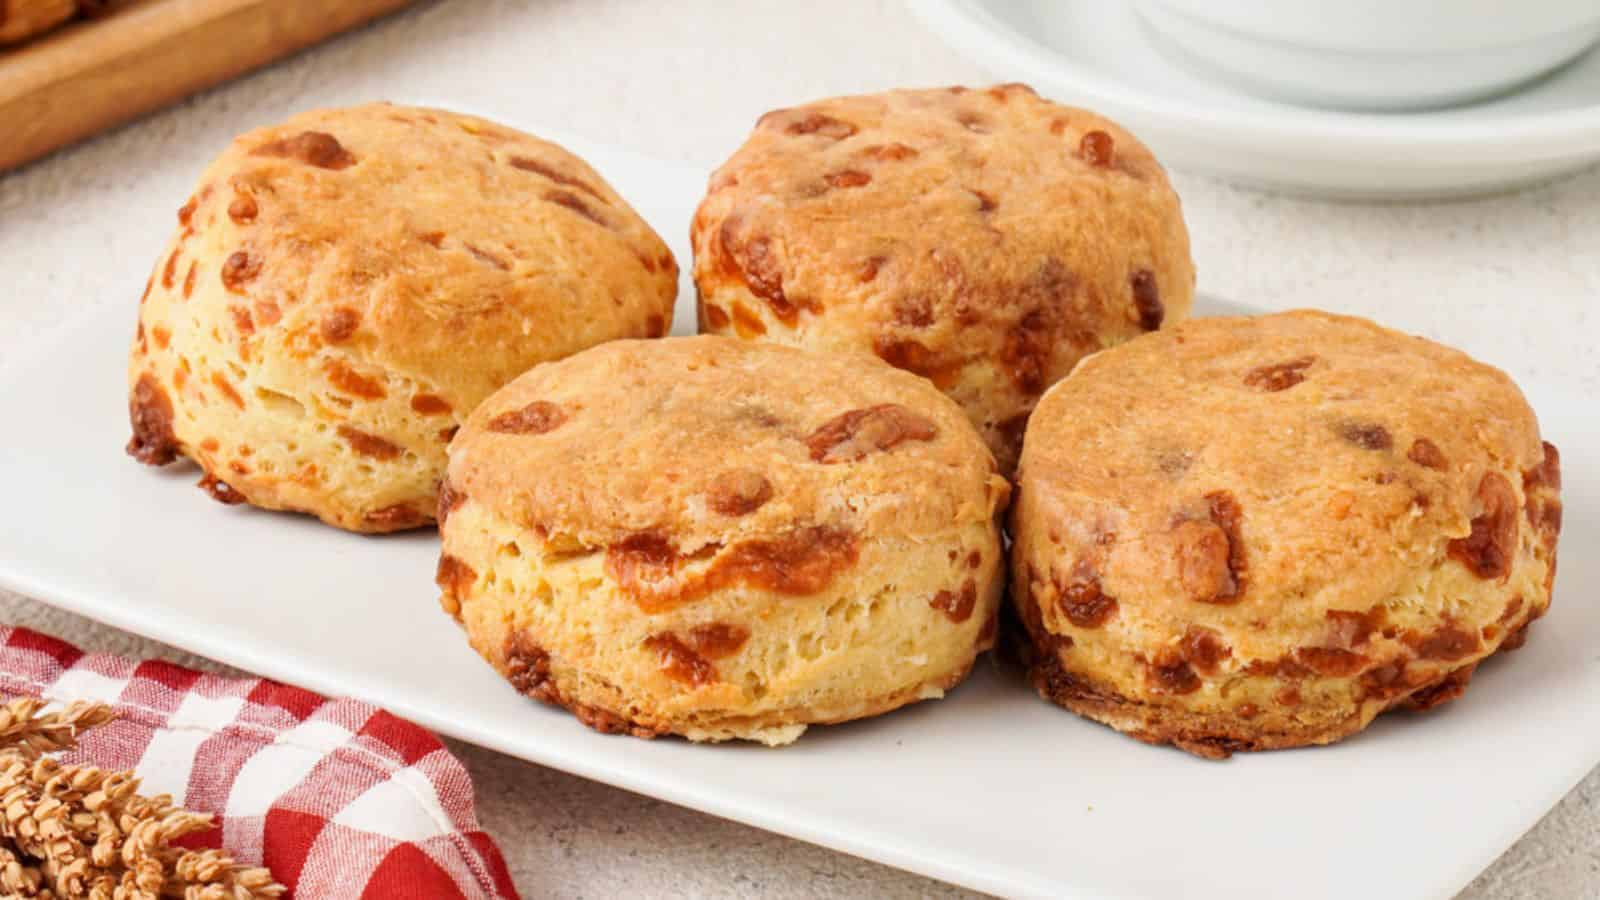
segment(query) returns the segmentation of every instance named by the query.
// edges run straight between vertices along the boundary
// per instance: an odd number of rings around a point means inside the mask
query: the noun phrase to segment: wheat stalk
[[[75,703],[54,712],[42,712],[44,702],[34,698],[14,698],[0,706],[0,894],[6,897],[106,900],[251,900],[280,897],[286,890],[264,868],[241,865],[222,850],[193,851],[170,846],[175,839],[216,826],[211,815],[176,808],[169,795],[140,795],[138,779],[130,772],[109,772],[92,766],[64,764],[50,754],[75,748],[79,734],[110,721],[114,714],[106,704]]]

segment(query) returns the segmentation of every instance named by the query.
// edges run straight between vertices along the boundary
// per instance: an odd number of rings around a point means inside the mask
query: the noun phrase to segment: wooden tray
[[[410,0],[138,0],[105,17],[69,25],[30,43],[0,51],[0,172],[248,71],[407,4]]]

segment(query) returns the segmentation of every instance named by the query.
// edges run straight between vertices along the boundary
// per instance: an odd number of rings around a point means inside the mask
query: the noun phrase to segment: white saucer
[[[912,11],[953,47],[991,69],[1000,79],[1025,81],[1059,102],[1093,108],[1127,125],[1173,168],[1202,172],[1279,190],[1357,198],[1418,198],[1480,193],[1551,178],[1600,162],[1600,51],[1595,51],[1516,92],[1466,107],[1415,113],[1355,113],[1304,108],[1244,94],[1191,66],[1157,39],[1129,3],[1100,0],[908,0]]]

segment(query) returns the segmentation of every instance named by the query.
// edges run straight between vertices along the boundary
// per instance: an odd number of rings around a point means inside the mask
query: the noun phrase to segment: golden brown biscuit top
[[[1207,621],[1247,628],[1290,621],[1294,608],[1319,621],[1324,608],[1364,609],[1445,556],[1448,544],[1473,534],[1473,519],[1517,498],[1524,473],[1538,472],[1544,456],[1533,412],[1508,376],[1457,351],[1358,319],[1309,310],[1251,318],[1213,318],[1190,321],[1092,356],[1042,398],[1027,433],[1019,477],[1031,521],[1049,523],[1050,537],[1082,570],[1059,576],[1153,611],[1167,604],[1207,603]]]
[[[957,406],[926,381],[865,356],[813,354],[780,346],[704,336],[653,341],[617,341],[531,370],[483,402],[451,444],[445,505],[465,497],[573,549],[618,545],[630,539],[661,542],[683,555],[714,544],[757,546],[778,554],[793,540],[849,552],[861,535],[934,536],[993,517],[1009,492],[985,445]],[[807,574],[798,569],[776,574],[803,582]]]
[[[236,297],[234,319],[262,326],[282,323],[287,345],[308,354],[334,344],[353,359],[416,377],[458,410],[470,407],[525,368],[527,359],[561,355],[618,333],[608,317],[649,323],[654,333],[665,333],[676,288],[676,266],[662,241],[586,163],[555,145],[482,119],[438,110],[376,104],[303,113],[279,125],[241,135],[206,171],[196,194],[179,214],[186,238],[199,242],[197,255],[214,257],[201,286]]]
[[[1108,314],[1149,331],[1161,324],[1169,306],[1186,313],[1194,277],[1178,201],[1161,167],[1143,144],[1115,123],[1090,112],[1051,103],[1021,84],[986,89],[903,90],[831,99],[767,113],[747,142],[713,176],[696,221],[697,279],[719,270],[744,282],[786,322],[802,312],[856,305],[884,342],[878,353],[906,368],[920,369],[903,344],[911,339],[940,344],[994,315],[1007,325],[1031,310],[1069,306],[1082,322]],[[1026,390],[1042,389],[1025,369],[1011,373]],[[1099,349],[1092,335],[1066,335],[1066,343]],[[1101,272],[1109,259],[1119,260],[1115,272]],[[1123,256],[1135,262],[1124,272]]]

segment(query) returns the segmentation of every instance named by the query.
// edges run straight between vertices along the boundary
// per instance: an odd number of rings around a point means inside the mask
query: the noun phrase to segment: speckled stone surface
[[[306,107],[381,98],[452,106],[530,126],[545,125],[709,170],[738,144],[758,115],[769,108],[813,97],[898,86],[1004,81],[958,56],[921,29],[898,2],[753,3],[734,8],[718,2],[510,2],[453,0],[427,4],[9,176],[0,176],[0,356],[93,305],[132,324],[134,299],[197,172],[235,133]],[[1350,205],[1263,195],[1181,172],[1174,179],[1186,206],[1203,292],[1271,308],[1315,306],[1377,317],[1390,325],[1452,343],[1514,373],[1593,394],[1600,389],[1600,356],[1593,347],[1600,309],[1600,175],[1594,171],[1522,193],[1448,204]],[[498,839],[526,897],[916,897],[971,896],[955,888],[456,743],[477,782],[481,817]],[[1463,899],[1600,897],[1600,773],[1594,773],[1462,894]],[[89,648],[223,668],[16,596],[0,593],[0,619],[53,633]]]

